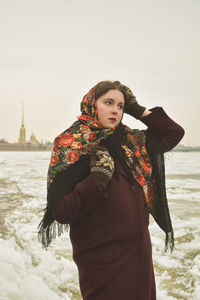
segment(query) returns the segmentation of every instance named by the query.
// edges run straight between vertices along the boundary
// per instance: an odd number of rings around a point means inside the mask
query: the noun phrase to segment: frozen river
[[[48,251],[43,249],[37,239],[37,228],[42,216],[41,210],[46,202],[46,176],[50,153],[46,152],[0,152],[0,300],[70,300],[80,300],[77,269],[71,258],[71,245],[67,234],[63,235],[51,244]],[[158,300],[172,300],[176,299],[199,300],[200,296],[200,152],[189,152],[185,153],[173,152],[166,156],[167,191],[175,235],[176,248],[172,254],[164,252],[164,234],[155,223],[151,222],[150,228],[153,248],[153,255],[156,279]]]

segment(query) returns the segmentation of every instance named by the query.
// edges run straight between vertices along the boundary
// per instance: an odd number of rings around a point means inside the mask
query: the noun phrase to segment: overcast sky
[[[132,89],[139,103],[148,108],[162,106],[168,114],[185,128],[186,134],[182,142],[186,145],[200,146],[199,122],[200,110],[200,0],[125,0],[121,1],[113,0],[33,0],[0,0],[0,138],[5,138],[11,142],[17,141],[21,120],[22,101],[24,102],[25,120],[25,126],[28,140],[33,130],[39,140],[53,140],[56,135],[68,128],[80,113],[80,102],[89,89],[99,81],[108,79],[121,81]],[[124,123],[134,128],[145,128],[141,122],[129,117],[124,117]]]

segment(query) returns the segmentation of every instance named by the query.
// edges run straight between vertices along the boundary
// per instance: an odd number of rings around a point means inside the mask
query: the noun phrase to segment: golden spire
[[[24,127],[24,103],[22,101],[22,122],[21,127]]]
[[[24,105],[22,102],[22,121],[20,130],[19,134],[18,143],[21,144],[25,144],[26,142],[26,132],[24,126]]]

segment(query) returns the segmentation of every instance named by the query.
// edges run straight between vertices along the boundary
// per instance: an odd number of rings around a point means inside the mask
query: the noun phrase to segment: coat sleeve
[[[62,224],[71,224],[77,221],[84,216],[90,211],[96,207],[100,202],[106,200],[106,196],[104,194],[99,188],[93,179],[91,174],[78,183],[71,192],[65,195],[54,208],[51,213],[53,218],[57,221]]]
[[[149,152],[153,152],[155,154],[161,154],[165,152],[169,151],[175,147],[180,141],[183,138],[184,134],[184,129],[169,117],[161,107],[156,107],[150,110],[152,113],[141,119],[141,120],[148,128],[146,132],[147,139],[146,143],[146,147]]]

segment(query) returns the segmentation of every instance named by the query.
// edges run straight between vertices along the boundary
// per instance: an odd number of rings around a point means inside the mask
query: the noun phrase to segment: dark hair
[[[105,80],[107,81],[102,81],[97,84],[95,91],[95,98],[96,100],[103,95],[108,92],[108,91],[113,89],[121,91],[123,93],[125,101],[126,103],[126,100],[127,96],[125,91],[122,85],[119,81],[113,81]]]

